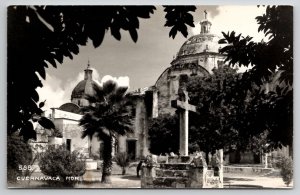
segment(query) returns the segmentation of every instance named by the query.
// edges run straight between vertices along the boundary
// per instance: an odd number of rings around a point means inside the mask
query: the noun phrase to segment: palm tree
[[[126,94],[128,87],[119,87],[115,81],[110,80],[103,83],[103,86],[94,86],[95,91],[95,95],[85,97],[89,102],[89,106],[82,107],[82,111],[84,114],[80,121],[79,125],[84,128],[82,138],[88,136],[91,140],[94,134],[101,140],[103,141],[103,155],[102,176],[101,183],[111,183],[112,160],[112,156],[113,140],[118,135],[125,135],[132,132],[132,118],[129,111],[130,106],[130,102]]]

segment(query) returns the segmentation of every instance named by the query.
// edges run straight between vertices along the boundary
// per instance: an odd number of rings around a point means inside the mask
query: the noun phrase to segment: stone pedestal
[[[213,172],[209,172],[207,169],[207,165],[204,159],[200,156],[192,157],[188,156],[172,157],[168,157],[168,161],[162,161],[165,163],[157,163],[152,157],[147,159],[142,166],[141,185],[142,188],[211,188],[213,187],[218,188],[223,187],[222,183],[223,179],[219,179],[221,175],[215,176]]]
[[[141,173],[142,177],[141,178],[141,188],[152,188],[154,187],[153,185],[153,181],[155,177],[156,179],[156,167],[152,167],[142,166]]]
[[[97,161],[96,161],[92,159],[86,159],[86,170],[97,170]]]

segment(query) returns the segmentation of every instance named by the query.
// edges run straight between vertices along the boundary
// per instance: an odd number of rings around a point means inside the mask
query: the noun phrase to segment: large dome
[[[220,39],[220,37],[214,34],[210,33],[210,28],[212,23],[205,18],[205,19],[200,22],[201,30],[199,34],[193,36],[186,40],[179,50],[175,57],[171,63],[172,67],[183,67],[188,66],[192,64],[200,66],[206,70],[207,72],[212,73],[212,69],[215,68],[224,63],[225,55],[220,53],[219,51],[222,46],[218,42]]]
[[[199,54],[205,52],[210,52],[219,53],[219,50],[220,46],[218,43],[219,39],[220,39],[217,35],[211,34],[199,34],[189,38],[182,46],[179,51],[177,55],[177,57],[181,57],[189,55]]]

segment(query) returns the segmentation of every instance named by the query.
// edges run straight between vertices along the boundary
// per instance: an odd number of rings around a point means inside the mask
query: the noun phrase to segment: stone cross
[[[207,18],[207,12],[208,11],[204,10],[204,16],[206,20]]]
[[[172,100],[171,102],[171,106],[179,110],[179,117],[180,121],[179,122],[180,128],[180,132],[179,136],[180,138],[179,142],[180,150],[179,148],[180,155],[187,156],[188,156],[188,124],[189,116],[188,118],[189,111],[197,112],[196,111],[196,107],[188,103],[189,98],[188,97],[188,92],[181,88],[178,90],[179,100]]]

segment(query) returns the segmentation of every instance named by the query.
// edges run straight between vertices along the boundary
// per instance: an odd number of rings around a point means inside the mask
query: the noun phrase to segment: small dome
[[[75,103],[80,106],[85,105],[83,104],[82,103],[82,99],[85,103],[87,101],[85,98],[86,95],[95,95],[95,88],[99,88],[100,90],[100,86],[92,79],[92,76],[93,70],[89,68],[89,63],[87,69],[84,70],[85,74],[84,76],[84,80],[80,81],[73,90],[71,96],[71,100],[74,104]]]
[[[95,81],[91,80],[83,80],[79,82],[73,90],[72,92],[71,99],[76,98],[84,98],[85,95],[93,95],[95,94],[95,90],[94,87],[99,87],[97,83]]]
[[[61,110],[65,111],[79,114],[80,112],[80,108],[77,104],[71,103],[66,103],[62,105],[58,108]]]

